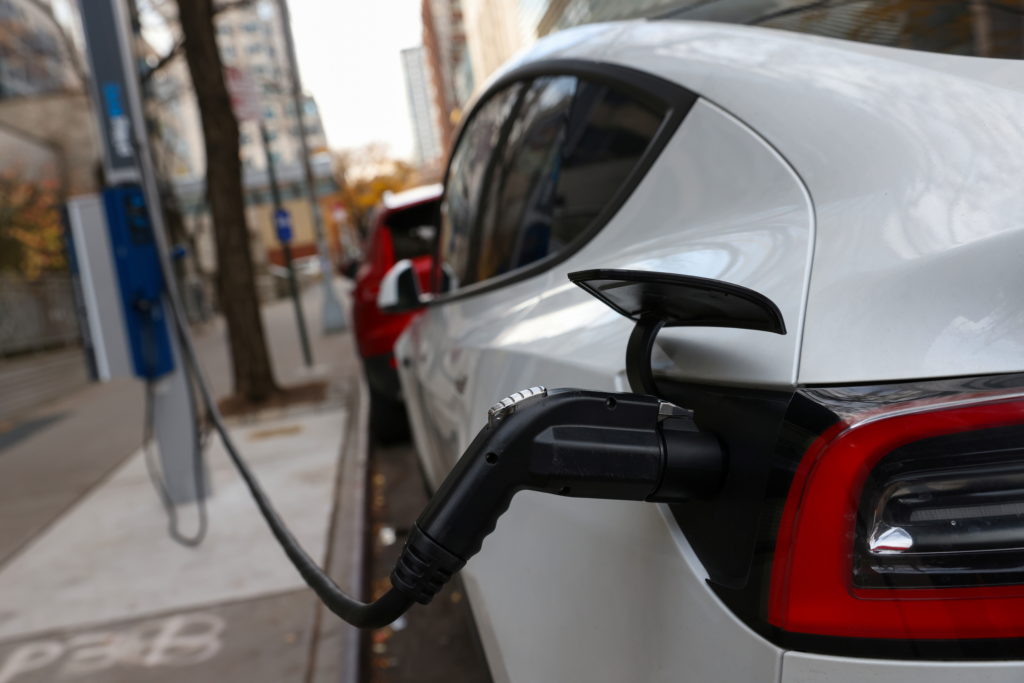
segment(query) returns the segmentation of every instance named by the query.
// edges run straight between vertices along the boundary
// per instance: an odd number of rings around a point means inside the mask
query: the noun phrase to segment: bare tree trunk
[[[245,215],[239,156],[239,128],[232,111],[215,36],[212,0],[178,0],[179,16],[185,43],[185,53],[200,109],[207,161],[207,192],[216,241],[218,265],[216,280],[219,301],[227,323],[236,393],[252,402],[262,402],[278,391],[270,363],[255,286],[254,272]]]

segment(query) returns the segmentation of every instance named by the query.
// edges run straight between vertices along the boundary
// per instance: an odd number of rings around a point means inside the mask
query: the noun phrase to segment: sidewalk
[[[354,630],[322,617],[321,609],[274,541],[218,441],[213,438],[206,454],[212,479],[208,538],[195,550],[176,545],[166,534],[166,518],[145,472],[141,454],[142,388],[132,381],[87,387],[23,418],[47,421],[43,427],[0,452],[0,683],[61,680],[83,681],[292,681],[339,680],[356,665]],[[360,400],[358,370],[350,334],[320,335],[320,287],[311,287],[303,298],[318,366],[312,372],[303,367],[291,303],[284,300],[264,308],[264,318],[279,381],[289,385],[315,376],[329,379],[328,400],[322,404],[281,410],[232,426],[237,443],[304,547],[350,589],[361,580],[350,549],[363,542],[359,522],[365,488],[365,407]],[[229,391],[229,368],[222,324],[217,321],[195,335],[199,352],[217,396]],[[185,506],[180,513],[184,531],[193,529],[195,511]]]

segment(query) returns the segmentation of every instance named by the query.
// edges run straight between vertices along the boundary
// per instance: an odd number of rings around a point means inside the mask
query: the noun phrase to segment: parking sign
[[[290,243],[292,239],[293,235],[292,225],[289,212],[285,209],[281,208],[275,211],[275,223],[278,240],[283,243]]]

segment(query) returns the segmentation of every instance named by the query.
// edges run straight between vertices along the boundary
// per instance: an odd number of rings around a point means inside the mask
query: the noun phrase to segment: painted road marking
[[[224,619],[216,614],[198,612],[173,616],[136,625],[130,628],[118,630],[102,630],[72,635],[64,639],[54,638],[42,639],[23,643],[10,652],[0,665],[0,683],[12,683],[24,674],[51,669],[57,674],[51,678],[71,679],[94,674],[119,667],[139,667],[148,668],[189,666],[202,663],[216,656],[224,645],[221,638],[226,626]]]

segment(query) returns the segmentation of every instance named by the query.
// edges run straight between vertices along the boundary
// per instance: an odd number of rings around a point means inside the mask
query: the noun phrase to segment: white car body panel
[[[788,652],[783,656],[782,683],[863,683],[867,681],[874,683],[966,683],[1019,683],[1024,677],[1024,662],[961,662],[939,661],[899,661],[835,657],[796,652]]]
[[[1014,181],[1024,170],[1024,62],[914,53],[763,29],[685,22],[632,22],[603,56],[607,61],[644,70],[683,85],[737,116],[768,140],[805,180],[816,211],[817,239],[798,381],[802,384],[827,384],[1012,372],[1024,369],[1024,310],[1016,302],[1024,284],[1024,193]],[[964,286],[982,280],[986,287]]]
[[[610,374],[624,370],[625,346],[633,324],[568,281],[566,273],[595,268],[615,268],[676,273],[719,279],[756,290],[777,303],[789,328],[787,335],[723,328],[669,328],[660,333],[656,343],[663,353],[655,361],[655,372],[689,380],[764,386],[791,386],[796,380],[801,321],[813,239],[813,212],[802,183],[789,166],[747,127],[713,105],[699,100],[638,187],[609,223],[591,241],[552,271],[552,279],[531,316],[503,329],[496,343],[528,350],[531,356],[556,358],[561,363],[588,367],[589,371]]]
[[[1024,312],[1011,297],[1024,278],[1016,264],[1024,249],[1024,193],[1006,178],[1020,174],[1024,157],[1024,94],[997,74],[974,80],[950,67],[967,59],[925,55],[892,60],[903,53],[767,30],[672,22],[631,22],[566,31],[514,60],[510,68],[541,58],[597,59],[639,69],[678,83],[702,96],[647,174],[610,222],[580,250],[552,269],[506,286],[431,307],[401,337],[395,349],[417,448],[434,488],[485,422],[486,408],[513,391],[537,384],[625,391],[624,352],[632,324],[566,281],[567,272],[591,268],[634,268],[716,278],[758,290],[781,307],[788,335],[728,329],[666,329],[658,336],[655,371],[675,378],[746,386],[771,387],[1017,371],[1024,369]],[[709,591],[702,568],[670,515],[656,506],[562,498],[521,492],[462,574],[491,667],[498,681],[701,681],[1006,680],[1022,671],[1018,664],[963,663],[945,672],[946,665],[787,654],[746,627]],[[1001,278],[983,290],[955,286],[979,278]],[[991,126],[957,127],[964,120],[984,115]],[[1024,78],[1020,63],[999,67]],[[977,97],[990,98],[983,112],[972,107]],[[951,305],[961,317],[949,323]]]

